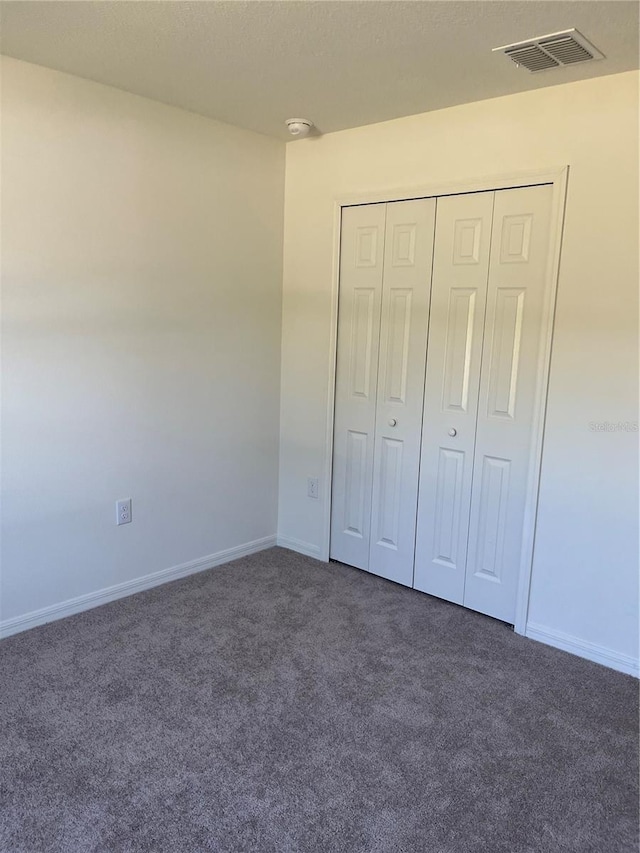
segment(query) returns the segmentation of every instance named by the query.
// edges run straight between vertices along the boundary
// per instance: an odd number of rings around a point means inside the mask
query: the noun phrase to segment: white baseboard
[[[320,560],[321,550],[318,546],[293,538],[278,536],[277,539],[277,545],[290,550],[318,559]]]
[[[276,536],[269,536],[224,550],[208,556],[150,574],[65,601],[51,606],[0,622],[0,639],[42,624],[69,616],[135,593],[224,564],[236,559],[273,547],[276,543]]]
[[[586,641],[547,627],[532,623],[528,623],[525,632],[525,636],[532,639],[571,653],[619,671],[640,678],[640,661],[632,657]]]

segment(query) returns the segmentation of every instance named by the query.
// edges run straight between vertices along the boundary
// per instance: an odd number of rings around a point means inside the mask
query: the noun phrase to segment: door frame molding
[[[532,449],[530,458],[514,628],[516,633],[524,634],[526,629],[535,538],[552,347],[552,341],[569,171],[569,165],[562,167],[489,176],[461,181],[348,194],[335,197],[333,204],[333,245],[329,358],[330,367],[327,394],[326,428],[322,499],[322,540],[319,558],[325,562],[329,561],[330,539],[335,385],[337,358],[337,341],[341,222],[343,208],[356,205],[380,203],[526,187],[544,184],[552,186],[550,241],[545,284],[545,298],[542,321],[542,344],[540,348],[536,386]]]

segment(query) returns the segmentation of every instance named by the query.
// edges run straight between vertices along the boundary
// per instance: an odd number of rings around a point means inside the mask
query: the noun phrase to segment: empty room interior
[[[640,5],[629,0],[439,0],[210,0],[175,2],[1,0],[0,118],[1,272],[0,853],[632,853],[638,849],[639,503],[638,498]]]

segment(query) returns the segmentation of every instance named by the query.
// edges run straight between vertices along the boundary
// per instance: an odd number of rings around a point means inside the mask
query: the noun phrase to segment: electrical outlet
[[[117,513],[116,520],[117,525],[121,525],[129,523],[132,521],[132,503],[131,498],[117,501],[116,506]]]
[[[319,482],[317,477],[308,477],[307,484],[308,487],[307,490],[308,497],[315,499],[318,499],[319,493]]]

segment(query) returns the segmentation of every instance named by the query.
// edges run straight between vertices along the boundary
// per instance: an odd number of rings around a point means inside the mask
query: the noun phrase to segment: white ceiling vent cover
[[[564,31],[541,36],[521,42],[494,48],[492,52],[502,52],[517,65],[525,68],[533,73],[550,69],[587,61],[603,59],[604,55],[599,51],[583,36],[575,28]]]

